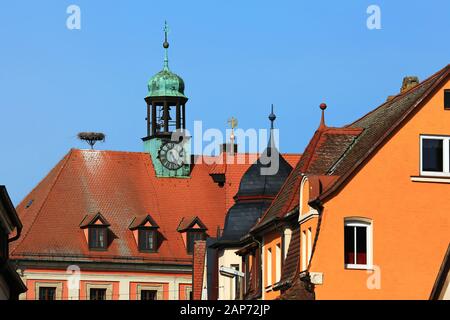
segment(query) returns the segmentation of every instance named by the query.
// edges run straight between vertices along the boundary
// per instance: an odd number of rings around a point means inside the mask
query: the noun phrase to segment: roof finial
[[[327,107],[328,106],[324,103],[321,103],[320,106],[321,111],[322,109],[322,113],[320,125],[319,127],[322,128],[326,127],[325,122],[325,118],[324,113]]]
[[[274,129],[274,122],[276,118],[276,116],[273,111],[273,103],[271,106],[271,112],[269,116],[269,120],[271,121],[271,130]]]
[[[169,28],[167,22],[168,21],[165,21],[164,26],[164,31],[165,39],[163,45],[163,46],[165,50],[164,66],[164,70],[169,70],[168,63],[168,47],[169,49],[168,36]]]

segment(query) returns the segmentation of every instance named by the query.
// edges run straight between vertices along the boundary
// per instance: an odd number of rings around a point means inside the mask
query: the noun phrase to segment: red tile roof
[[[299,203],[299,191],[302,174],[318,175],[325,174],[332,165],[340,158],[361,132],[362,130],[358,128],[331,128],[324,126],[320,126],[306,148],[301,158],[288,177],[271,205],[264,214],[259,222],[251,230],[256,231],[277,218],[280,218],[295,209]]]
[[[101,151],[72,149],[29,194],[16,208],[24,225],[22,237],[12,246],[11,254],[14,259],[26,258],[33,259],[64,257],[66,259],[89,261],[117,261],[192,264],[192,257],[187,254],[183,239],[177,228],[183,217],[198,216],[209,230],[222,229],[226,212],[232,204],[232,198],[237,191],[242,175],[251,164],[227,165],[226,183],[222,188],[212,181],[210,173],[212,167],[210,158],[195,157],[190,178],[183,179],[171,178],[156,178],[150,155],[142,152]],[[107,251],[89,251],[83,230],[79,226],[84,217],[100,212],[110,224],[110,228],[115,237]],[[139,252],[135,239],[129,228],[134,219],[149,214],[158,226],[164,240],[156,253],[145,253]],[[31,206],[26,206],[33,199]]]

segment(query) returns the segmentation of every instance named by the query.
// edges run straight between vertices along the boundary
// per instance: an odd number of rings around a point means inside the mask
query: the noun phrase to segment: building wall
[[[223,275],[219,271],[218,278],[218,288],[219,286],[218,295],[218,300],[235,300],[235,278]],[[239,271],[242,271],[242,258],[235,254],[238,249],[226,249],[220,251],[218,257],[218,263],[219,269],[221,266],[230,267],[233,265],[239,265]]]
[[[107,288],[107,299],[118,300],[133,300],[138,299],[138,288],[156,290],[158,291],[158,299],[171,300],[186,299],[186,293],[191,285],[191,274],[173,274],[151,273],[127,272],[95,271],[82,271],[77,275],[73,275],[63,270],[50,270],[28,269],[23,271],[22,279],[28,287],[28,291],[20,296],[20,299],[35,300],[38,294],[37,285],[44,283],[51,283],[58,284],[61,288],[61,298],[64,300],[83,300],[88,299],[88,291],[89,287],[103,287]]]
[[[450,227],[450,184],[446,183],[413,182],[410,176],[419,176],[420,153],[419,134],[435,134],[450,135],[450,111],[444,111],[442,89],[437,94],[378,151],[341,191],[325,204],[317,251],[313,258],[311,271],[323,273],[323,285],[316,285],[316,299],[428,299],[449,241]],[[373,223],[373,271],[344,269],[344,217],[357,216],[371,219]],[[450,84],[446,83],[445,88],[450,90]]]

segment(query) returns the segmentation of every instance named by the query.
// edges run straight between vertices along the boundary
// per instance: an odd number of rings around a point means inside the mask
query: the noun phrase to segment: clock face
[[[173,142],[165,142],[161,147],[159,151],[159,159],[164,167],[170,170],[176,170],[182,167],[185,162],[185,152],[183,147],[181,144]]]

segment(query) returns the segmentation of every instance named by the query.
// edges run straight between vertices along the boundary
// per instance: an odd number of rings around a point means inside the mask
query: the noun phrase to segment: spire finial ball
[[[320,105],[320,109],[323,110],[324,110],[328,107],[327,106],[325,103],[321,103]]]
[[[165,49],[169,48],[169,43],[166,41],[164,41],[163,46]]]

